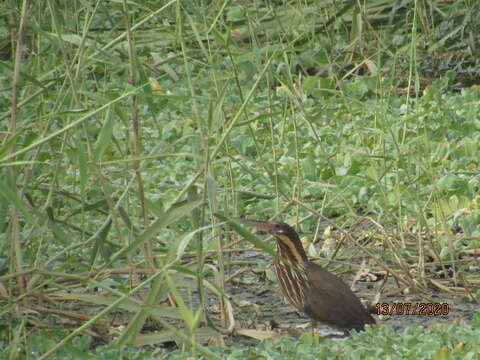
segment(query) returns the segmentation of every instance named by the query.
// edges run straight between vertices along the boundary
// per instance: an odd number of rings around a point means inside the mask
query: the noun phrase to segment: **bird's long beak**
[[[269,221],[249,220],[241,218],[237,218],[236,220],[241,223],[248,225],[253,226],[260,229],[263,229],[270,232],[274,229],[275,225],[275,223],[267,222]]]

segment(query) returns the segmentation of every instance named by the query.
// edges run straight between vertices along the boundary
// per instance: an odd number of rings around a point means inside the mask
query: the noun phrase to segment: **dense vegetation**
[[[478,253],[480,248],[480,89],[480,3],[476,1],[255,1],[249,2],[189,1],[9,1],[0,7],[0,166],[0,357],[6,359],[57,358],[150,358],[200,356],[208,358],[315,358],[319,355],[342,358],[474,358],[480,351],[480,329],[478,316],[469,324],[443,325],[432,329],[406,328],[401,337],[388,326],[323,344],[308,334],[297,340],[287,337],[278,342],[266,341],[257,347],[221,346],[234,316],[225,286],[232,273],[230,252],[265,243],[228,220],[242,215],[260,219],[276,217],[300,228],[310,256],[319,256],[311,240],[355,231],[355,225],[367,217],[376,225],[377,235],[344,243],[335,255],[340,260],[351,257],[351,246],[370,258],[370,266],[397,274],[405,291],[426,294],[434,290],[462,294],[469,303],[480,301]],[[213,297],[219,310],[214,316],[206,310]],[[176,352],[158,347],[176,340]],[[251,242],[238,243],[239,232]],[[332,225],[327,231],[320,224],[326,220]],[[152,346],[141,351],[131,347]]]

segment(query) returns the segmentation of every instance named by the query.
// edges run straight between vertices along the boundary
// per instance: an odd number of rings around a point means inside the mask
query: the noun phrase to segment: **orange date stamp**
[[[430,316],[445,316],[449,314],[450,310],[450,305],[447,303],[412,303],[406,302],[404,303],[379,303],[375,304],[375,311],[377,315],[407,315]]]

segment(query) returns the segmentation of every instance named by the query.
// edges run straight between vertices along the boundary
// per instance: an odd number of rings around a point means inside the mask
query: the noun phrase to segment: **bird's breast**
[[[274,266],[277,278],[283,293],[289,302],[299,310],[303,311],[305,305],[306,293],[309,289],[309,283],[304,273],[299,269],[292,268],[292,267],[276,260]]]

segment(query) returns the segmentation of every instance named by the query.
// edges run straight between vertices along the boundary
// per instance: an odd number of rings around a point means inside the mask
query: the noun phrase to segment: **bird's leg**
[[[317,335],[316,331],[317,325],[317,321],[313,319],[311,321],[312,332],[312,336],[315,336],[316,333]]]
[[[319,344],[321,339],[321,337],[317,329],[317,325],[318,325],[317,321],[312,319],[311,321],[312,333],[312,340],[317,344]]]

